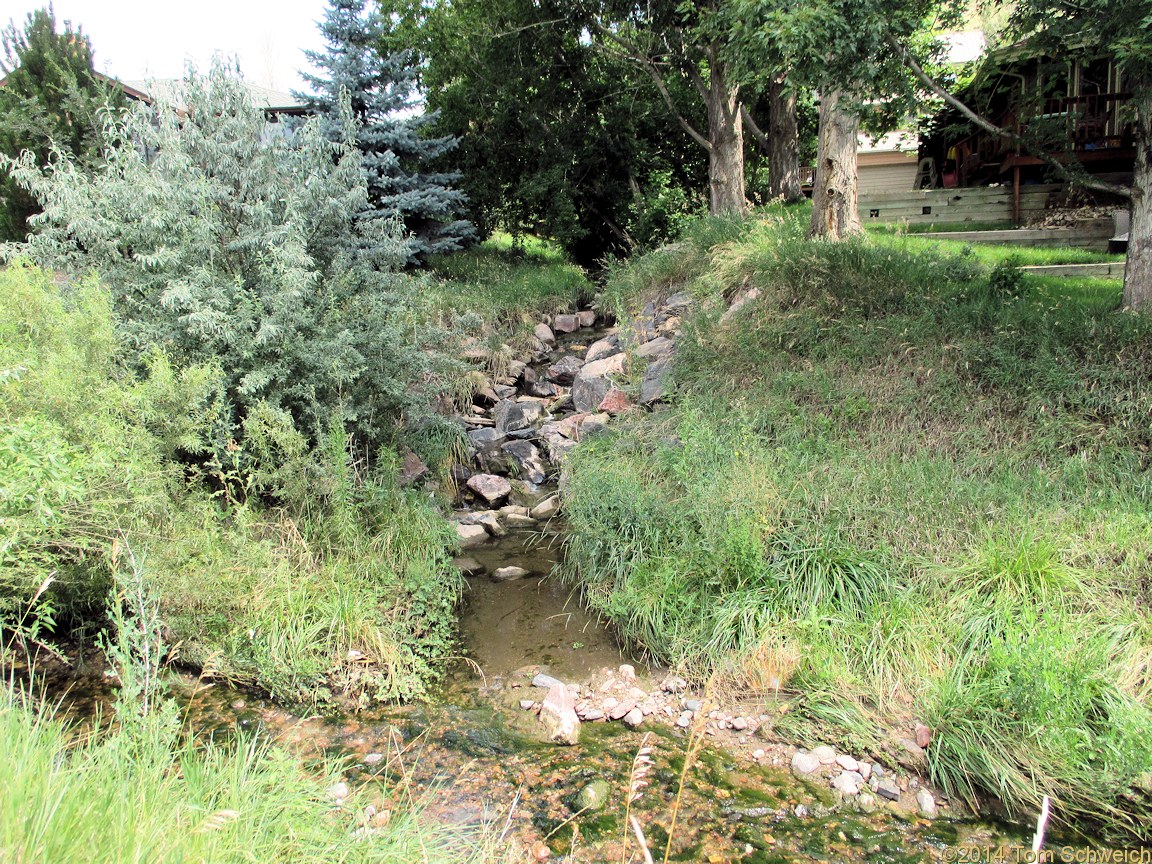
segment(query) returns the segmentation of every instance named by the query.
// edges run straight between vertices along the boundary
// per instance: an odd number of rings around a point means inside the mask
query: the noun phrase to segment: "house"
[[[916,186],[920,137],[913,132],[890,132],[876,140],[866,136],[860,136],[857,152],[858,182],[858,195],[865,196],[881,193],[913,190]]]
[[[863,197],[879,194],[900,192],[941,185],[942,179],[938,163],[934,161],[920,165],[920,135],[909,127],[888,133],[879,137],[861,135],[857,141],[858,193]],[[986,42],[982,30],[951,32],[941,37],[945,61],[949,66],[958,66],[975,61],[984,53]]]
[[[1011,187],[1016,202],[1026,188],[1053,180],[1051,167],[1034,154],[1038,148],[1062,163],[1079,165],[1085,173],[1117,184],[1130,185],[1135,159],[1133,118],[1126,107],[1131,98],[1120,69],[1109,57],[1101,56],[1088,60],[1058,58],[1032,51],[1026,41],[989,54],[973,83],[960,94],[961,100],[995,124],[1029,141],[1029,147],[971,126],[954,111],[945,111],[934,123],[938,131],[923,141],[920,156],[936,161],[947,186],[966,187],[1000,184]],[[1019,220],[1018,205],[1013,216]]]

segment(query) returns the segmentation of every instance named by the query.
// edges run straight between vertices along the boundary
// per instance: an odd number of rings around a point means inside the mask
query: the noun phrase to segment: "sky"
[[[302,49],[322,50],[324,45],[316,25],[327,5],[326,0],[53,0],[59,30],[66,19],[81,27],[93,44],[96,70],[125,80],[180,77],[189,58],[202,70],[208,67],[214,52],[237,58],[246,81],[285,92],[294,89],[307,89],[296,71],[307,66]],[[28,13],[47,5],[49,0],[0,0],[0,25],[6,26],[11,18],[21,28]]]

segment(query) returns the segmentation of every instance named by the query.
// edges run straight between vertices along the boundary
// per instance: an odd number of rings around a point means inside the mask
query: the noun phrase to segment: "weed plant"
[[[1152,717],[1149,680],[1152,535],[1150,468],[1152,318],[1121,311],[1118,284],[1037,278],[990,268],[977,259],[897,242],[813,243],[802,238],[802,214],[774,211],[759,219],[701,227],[679,244],[616,270],[609,291],[626,310],[676,290],[692,290],[702,301],[679,341],[673,403],[665,410],[626,419],[570,456],[567,513],[571,530],[565,574],[630,643],[703,679],[716,672],[744,686],[791,693],[795,708],[779,720],[778,731],[812,744],[833,739],[890,763],[907,757],[899,743],[919,720],[935,730],[926,754],[932,779],[951,795],[976,803],[994,795],[1013,813],[1027,813],[1049,794],[1064,820],[1147,841],[1152,809]],[[753,287],[762,293],[731,320],[720,323],[721,301]]]

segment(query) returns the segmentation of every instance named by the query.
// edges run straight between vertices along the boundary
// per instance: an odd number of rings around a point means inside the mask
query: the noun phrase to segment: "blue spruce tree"
[[[326,52],[306,51],[307,58],[322,73],[302,75],[314,92],[310,94],[294,93],[313,110],[330,118],[333,138],[339,138],[339,103],[341,91],[347,92],[358,127],[357,138],[369,195],[369,208],[359,216],[363,220],[400,218],[411,235],[411,262],[423,259],[431,254],[456,250],[475,235],[472,223],[458,218],[466,203],[466,195],[451,186],[459,179],[459,173],[423,170],[456,147],[456,137],[423,137],[422,132],[437,116],[419,111],[416,97],[417,57],[411,49],[385,53],[389,24],[377,14],[365,10],[368,0],[332,0],[319,27],[328,45]]]

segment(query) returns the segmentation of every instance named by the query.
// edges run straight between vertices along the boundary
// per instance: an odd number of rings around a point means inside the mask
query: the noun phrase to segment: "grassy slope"
[[[756,285],[764,295],[728,326],[718,324],[719,303],[693,321],[677,361],[678,396],[670,410],[636,418],[578,451],[571,462],[569,574],[624,633],[661,659],[753,687],[794,689],[797,709],[780,719],[781,732],[811,741],[829,735],[876,752],[886,746],[877,723],[904,737],[917,719],[936,730],[928,755],[933,779],[955,795],[995,794],[1017,812],[1052,794],[1066,819],[1085,817],[1147,840],[1152,780],[1150,689],[1152,568],[1151,391],[1152,320],[1119,312],[1119,284],[993,275],[973,259],[917,250],[903,243],[812,244],[801,238],[802,219],[793,214],[764,221],[704,224],[676,247],[640,259],[616,274],[611,287],[621,303],[687,286],[705,300]]]

